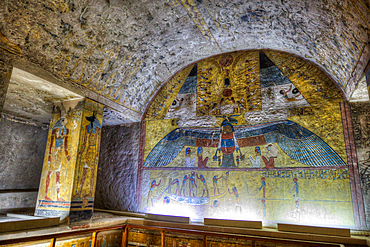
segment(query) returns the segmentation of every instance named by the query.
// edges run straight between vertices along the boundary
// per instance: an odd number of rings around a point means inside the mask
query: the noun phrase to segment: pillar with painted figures
[[[38,196],[35,215],[44,216],[55,216],[60,217],[61,221],[65,221],[69,219],[70,225],[88,225],[91,221],[95,188],[96,173],[99,154],[103,105],[88,99],[82,99],[55,103],[51,119],[48,138]]]
[[[100,147],[102,124],[103,105],[91,100],[86,99],[85,102],[82,114],[80,135],[78,148],[76,168],[74,175],[71,208],[69,219],[70,226],[79,225],[90,225],[93,212],[94,197],[95,193],[97,171]]]

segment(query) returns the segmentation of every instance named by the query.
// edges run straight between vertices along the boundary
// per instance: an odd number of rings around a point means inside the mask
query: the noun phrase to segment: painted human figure
[[[222,176],[220,177],[217,176],[219,175],[215,175],[213,178],[214,193],[215,196],[216,194],[216,188],[217,190],[219,195],[220,193],[218,186],[218,180],[222,178]]]
[[[182,193],[183,192],[184,197],[185,195],[185,186],[186,182],[189,178],[187,174],[185,175],[184,175],[182,183],[180,190],[180,197]]]
[[[297,178],[293,178],[293,186],[291,190],[290,189],[290,193],[291,193],[295,192],[296,193],[292,195],[298,199],[299,197],[299,189],[298,180]]]
[[[244,155],[241,154],[240,149],[235,136],[234,133],[234,129],[232,125],[226,120],[224,120],[224,121],[221,125],[221,131],[219,143],[216,153],[213,159],[217,161],[217,152],[222,152],[222,155],[223,154],[221,167],[237,167],[235,164],[234,157],[233,155],[234,151],[239,152],[241,156],[240,157],[241,160],[244,160]]]
[[[229,189],[228,190],[229,194],[234,194],[235,198],[236,198],[235,211],[236,212],[239,207],[240,213],[242,213],[242,209],[240,205],[240,198],[236,187],[234,186],[232,189],[231,193]]]
[[[209,192],[207,186],[206,181],[203,175],[201,173],[198,177],[198,173],[197,175],[197,179],[200,179],[202,183],[203,187],[203,192],[202,196],[203,198],[206,191],[207,193],[207,197],[209,197]]]
[[[226,187],[228,186],[229,180],[229,171],[226,171],[225,175],[223,175],[221,176],[222,180],[222,185]]]
[[[274,161],[278,156],[278,151],[277,147],[273,144],[269,143],[266,147],[265,146],[267,154],[265,158],[265,156],[262,156],[262,158],[266,166],[266,168],[274,168],[275,163]]]
[[[256,156],[255,160],[253,157],[249,156],[250,161],[252,165],[252,168],[260,168],[261,166],[261,152],[260,147],[255,147],[255,152]]]
[[[194,167],[195,161],[195,156],[191,161],[191,150],[190,148],[186,148],[186,154],[185,152],[186,162],[186,167]]]
[[[48,172],[46,180],[45,193],[45,200],[52,201],[52,200],[48,195],[49,186],[52,173],[55,172],[56,178],[57,197],[57,201],[66,201],[60,197],[60,173],[62,164],[65,159],[69,162],[71,158],[68,153],[68,142],[69,130],[66,126],[67,122],[67,118],[61,117],[56,123],[52,129],[51,139],[50,143],[48,159],[48,169],[47,167]]]
[[[262,189],[263,193],[263,198],[265,198],[266,185],[265,178],[266,177],[262,177],[261,180],[261,187],[257,190],[261,191]]]
[[[295,219],[295,220],[299,221],[300,219],[300,208],[298,196],[295,201],[295,207],[293,211],[292,210],[293,216]]]
[[[95,170],[99,156],[100,144],[100,139],[101,125],[98,119],[96,117],[94,112],[92,116],[86,118],[90,123],[85,128],[85,133],[83,145],[81,150],[78,154],[83,155],[85,151],[85,156],[82,157],[81,162],[84,162],[83,172],[81,180],[78,191],[75,197],[81,197],[82,191],[88,171],[90,171],[90,180],[89,193],[84,196],[89,197],[93,196],[94,183],[95,177]]]
[[[153,199],[152,200],[152,195],[154,188],[159,186],[161,183],[161,179],[157,185],[156,180],[153,180],[150,186],[150,187],[147,199],[147,207],[149,207],[149,199],[151,200],[152,206],[154,206]]]
[[[193,197],[196,197],[196,187],[197,187],[195,179],[195,173],[196,172],[192,171],[190,176],[189,177],[189,197],[191,197],[191,192],[193,195]]]
[[[197,156],[198,154],[198,167],[202,168],[206,168],[207,163],[209,158],[208,157],[204,158],[204,161],[202,156],[203,150],[203,148],[202,147],[198,147]]]
[[[265,198],[264,198],[261,200],[263,208],[263,213],[265,219],[266,216],[266,205],[265,201],[266,203]]]
[[[179,181],[180,180],[177,179],[173,180],[170,184],[171,186],[176,184],[176,189],[175,193],[176,195],[179,191]]]

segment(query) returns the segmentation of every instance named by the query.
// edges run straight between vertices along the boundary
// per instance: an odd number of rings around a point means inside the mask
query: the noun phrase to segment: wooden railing
[[[166,233],[169,233],[202,236],[203,238],[203,247],[207,247],[208,238],[212,237],[217,238],[247,240],[252,242],[252,246],[256,246],[256,242],[260,241],[267,242],[272,242],[280,244],[302,245],[303,246],[309,245],[310,246],[344,246],[338,243],[329,243],[308,241],[283,239],[268,237],[258,237],[254,236],[215,232],[184,229],[163,227],[139,225],[126,224],[124,225],[120,225],[109,227],[82,230],[60,233],[21,238],[4,240],[0,240],[0,246],[3,245],[15,244],[46,240],[50,240],[50,247],[55,247],[57,239],[88,234],[92,233],[91,247],[97,247],[97,239],[98,233],[111,230],[122,230],[122,247],[128,246],[128,236],[131,229],[141,229],[145,230],[158,231],[161,236],[161,247],[165,247]]]

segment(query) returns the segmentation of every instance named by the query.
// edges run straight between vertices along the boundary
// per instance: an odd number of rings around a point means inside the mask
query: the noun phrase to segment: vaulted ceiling
[[[366,0],[268,0],[264,1],[216,0],[131,0],[1,0],[0,8],[0,47],[24,60],[34,63],[67,83],[79,84],[126,108],[125,114],[128,119],[137,119],[142,116],[149,102],[164,83],[178,71],[193,62],[218,54],[233,51],[251,49],[272,49],[292,53],[314,62],[335,81],[346,97],[350,98],[370,57],[369,37],[370,29],[370,2]]]

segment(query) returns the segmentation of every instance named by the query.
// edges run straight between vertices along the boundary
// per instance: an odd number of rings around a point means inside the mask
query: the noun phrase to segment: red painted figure
[[[198,157],[198,167],[202,168],[206,168],[207,163],[209,158],[208,157],[204,158],[204,161],[202,155],[203,151],[203,148],[202,147],[198,147],[198,153],[197,151]]]
[[[185,184],[188,179],[189,179],[188,175],[185,175],[183,179],[182,184],[180,190],[180,197],[183,191],[183,193],[184,197],[185,195]]]
[[[223,177],[224,176],[218,177],[218,175],[215,175],[213,178],[214,193],[215,196],[216,194],[216,188],[218,192],[219,195],[220,193],[217,182],[219,182],[217,181]]]
[[[71,158],[68,153],[68,139],[69,131],[66,125],[68,120],[64,117],[57,121],[52,130],[51,134],[51,138],[49,150],[48,161],[48,169],[47,167],[48,172],[46,180],[45,193],[45,200],[52,201],[52,199],[48,196],[48,192],[50,183],[50,179],[53,172],[55,172],[56,178],[57,197],[57,201],[66,201],[60,197],[60,174],[61,168],[65,159],[67,159],[67,163]]]
[[[278,154],[278,150],[276,146],[270,143],[265,147],[266,149],[267,154],[265,158],[265,156],[262,156],[262,158],[266,166],[266,168],[274,168],[275,163],[274,162],[275,158],[277,158]]]
[[[152,193],[154,188],[159,186],[161,183],[161,179],[157,185],[156,180],[153,180],[150,186],[150,189],[148,194],[147,203],[147,207],[149,207],[149,198],[151,201],[153,207],[154,205],[152,197]]]
[[[197,173],[197,178],[200,179],[203,185],[203,192],[202,196],[203,198],[206,191],[207,193],[207,197],[209,197],[209,192],[207,186],[206,181],[203,175],[201,173],[199,177]]]

